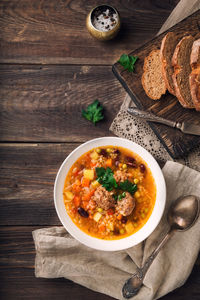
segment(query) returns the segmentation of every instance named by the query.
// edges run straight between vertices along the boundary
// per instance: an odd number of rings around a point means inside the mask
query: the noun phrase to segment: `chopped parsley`
[[[94,123],[95,126],[96,124],[96,123],[104,118],[103,112],[103,108],[99,101],[97,100],[95,100],[92,104],[88,105],[87,109],[85,111],[83,108],[82,112],[82,116],[86,119]]]
[[[135,68],[135,62],[137,61],[138,57],[136,56],[130,56],[126,54],[122,54],[119,60],[117,61],[125,68],[123,69],[127,69],[129,72],[133,72]]]
[[[113,190],[113,188],[117,188],[118,186],[116,181],[114,177],[113,178],[113,173],[111,169],[109,167],[105,169],[105,168],[102,167],[100,168],[97,167],[95,170],[98,178],[97,179],[100,184],[102,184],[103,187],[105,187],[105,189],[109,191]]]
[[[117,189],[124,191],[123,193],[118,195],[118,194],[113,195],[114,199],[117,200],[122,200],[126,195],[126,191],[130,193],[132,195],[136,192],[137,188],[137,185],[132,183],[128,180],[123,181],[125,182],[120,182],[118,185],[117,183],[113,175],[114,175],[112,170],[108,167],[106,169],[102,167],[100,168],[97,167],[95,170],[96,170],[97,178],[98,182],[108,191],[112,191],[114,188]]]
[[[124,191],[126,191],[130,193],[132,196],[137,190],[137,185],[132,183],[128,180],[123,181],[125,182],[120,182],[119,184],[119,188]]]

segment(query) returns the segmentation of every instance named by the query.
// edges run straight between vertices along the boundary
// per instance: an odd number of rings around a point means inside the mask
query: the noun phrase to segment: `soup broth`
[[[89,235],[97,238],[109,240],[120,239],[131,235],[138,231],[146,223],[150,216],[154,207],[156,196],[156,185],[150,169],[140,156],[125,148],[114,146],[108,146],[95,148],[82,155],[71,167],[66,177],[63,192],[63,198],[66,210],[73,222],[83,231]]]

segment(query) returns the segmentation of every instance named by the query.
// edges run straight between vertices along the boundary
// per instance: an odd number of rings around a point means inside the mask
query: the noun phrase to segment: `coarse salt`
[[[92,23],[95,28],[103,32],[105,32],[113,29],[116,25],[118,20],[118,16],[117,15],[114,11],[108,8],[104,11],[96,12],[93,17]]]

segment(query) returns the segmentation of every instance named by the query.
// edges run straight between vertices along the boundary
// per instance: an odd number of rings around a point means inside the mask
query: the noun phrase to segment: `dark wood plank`
[[[39,299],[57,299],[61,300],[63,299],[72,300],[76,299],[101,300],[111,300],[111,297],[98,293],[92,291],[76,284],[66,279],[61,278],[59,279],[51,279],[35,278],[34,273],[34,265],[35,251],[31,232],[39,227],[27,227],[23,226],[17,227],[10,227],[0,227],[0,238],[1,242],[0,255],[0,271],[1,293],[1,299],[11,300],[16,299],[28,299],[32,300]],[[198,261],[184,286],[169,294],[162,298],[164,300],[170,300],[174,299],[179,300],[198,300],[200,293],[200,279],[199,264]]]
[[[111,64],[124,52],[128,53],[134,48],[136,48],[154,36],[179,0],[165,1],[152,1],[148,0],[142,1],[135,0],[131,1],[112,1],[112,5],[118,9],[121,15],[122,21],[122,29],[120,34],[116,40],[105,43],[98,42],[90,36],[86,29],[85,24],[86,16],[92,8],[99,4],[99,0],[79,1],[75,0],[71,1],[64,0],[58,1],[47,0],[43,1],[39,0],[22,0],[18,1],[14,0],[2,0],[0,3],[0,62],[5,63],[67,64]]]
[[[55,211],[53,199],[53,191],[54,181],[58,170],[62,162],[72,150],[76,148],[79,144],[71,143],[67,144],[0,144],[0,151],[1,164],[0,183],[0,225],[7,225],[61,225]]]
[[[167,93],[157,101],[152,100],[146,95],[141,83],[141,79],[143,72],[144,59],[151,51],[151,50],[160,48],[161,41],[165,33],[146,44],[137,50],[133,51],[131,54],[139,57],[136,67],[135,73],[131,73],[123,69],[123,67],[116,63],[113,68],[114,72],[126,89],[138,107],[142,108],[145,110],[151,111],[157,115],[177,122],[188,121],[200,125],[199,119],[200,113],[192,109],[186,109],[181,106],[177,100],[176,97]],[[188,135],[184,134],[180,131],[161,124],[149,123],[157,135],[161,140],[168,151],[174,158],[180,157],[186,155],[192,148],[200,143],[200,137],[192,135]],[[194,14],[172,28],[169,30],[174,32],[181,37],[187,33],[194,36],[199,34],[199,28],[198,24],[200,17],[200,10]]]
[[[1,84],[0,89],[0,140],[3,141],[64,142],[72,141],[81,142],[93,138],[107,135],[111,135],[108,129],[120,106],[125,95],[125,91],[121,87],[119,83],[113,75],[111,68],[107,66],[43,66],[0,65],[0,80]],[[81,110],[96,99],[99,99],[105,109],[105,120],[101,121],[95,126],[81,116]]]

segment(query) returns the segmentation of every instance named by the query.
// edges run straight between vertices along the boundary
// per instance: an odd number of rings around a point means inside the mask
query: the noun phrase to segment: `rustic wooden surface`
[[[152,50],[161,48],[160,47],[162,39],[166,33],[163,33],[138,49],[132,52],[131,55],[139,56],[139,58],[136,64],[135,73],[131,73],[126,70],[118,63],[113,66],[113,70],[115,74],[139,108],[153,112],[155,115],[179,122],[188,121],[200,125],[200,113],[192,109],[184,109],[177,100],[176,97],[167,92],[166,94],[162,96],[160,100],[156,101],[149,98],[146,94],[141,83],[141,79],[143,72],[144,59]],[[165,147],[173,158],[183,157],[193,148],[200,143],[200,137],[193,135],[186,135],[179,130],[157,123],[149,123]],[[181,37],[185,35],[186,33],[195,36],[199,34],[199,30],[200,10],[199,11],[168,30],[174,32]]]
[[[1,262],[0,271],[0,291],[1,299],[62,299],[75,300],[86,299],[107,300],[112,298],[92,291],[65,279],[36,279],[34,275],[34,263],[35,251],[31,233],[34,229],[60,224],[53,205],[53,187],[55,176],[61,163],[68,154],[81,143],[91,138],[112,135],[108,129],[111,122],[118,110],[125,95],[125,91],[112,73],[111,66],[123,52],[127,53],[140,46],[155,35],[178,1],[116,1],[111,2],[120,11],[123,23],[123,29],[117,40],[106,43],[99,43],[90,37],[85,28],[85,18],[90,9],[100,2],[91,0],[87,1],[25,0],[1,0],[0,5],[0,154],[1,159],[0,186],[0,237],[1,241],[0,258]],[[184,286],[162,298],[166,300],[199,299],[200,293],[200,279],[198,262],[194,268],[190,277]],[[102,102],[105,108],[106,119],[95,127],[81,117],[81,109],[97,98]]]

